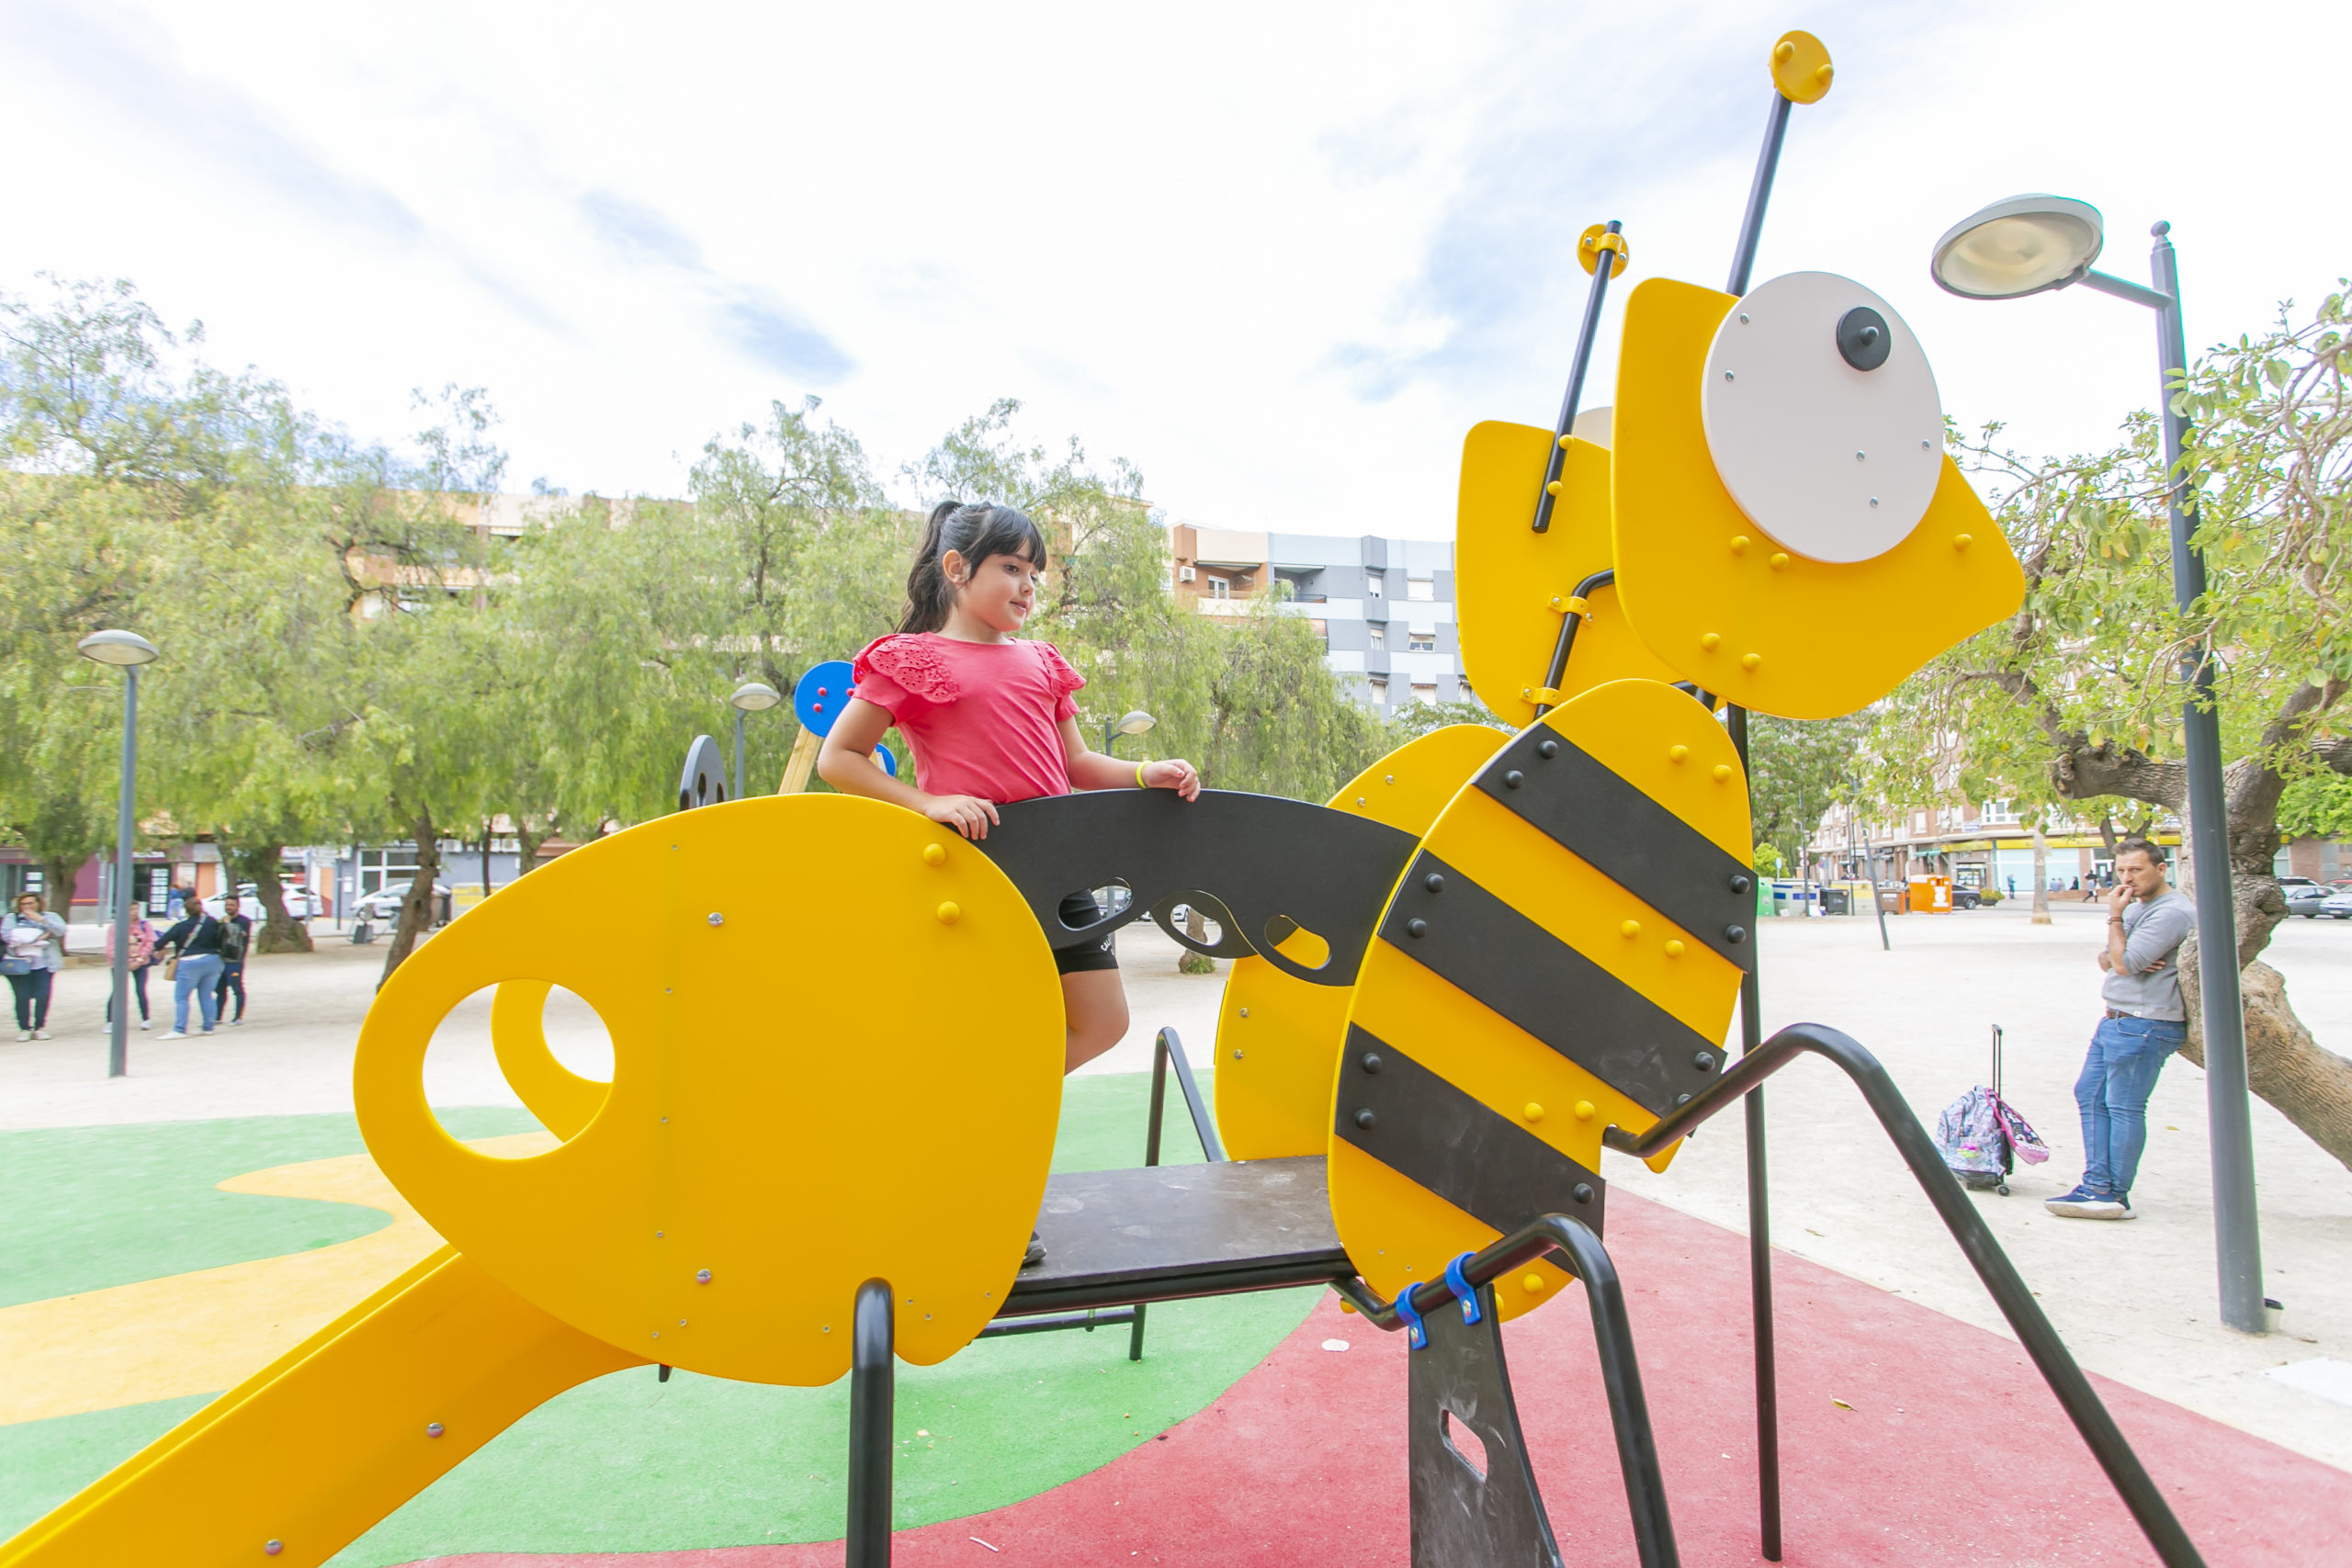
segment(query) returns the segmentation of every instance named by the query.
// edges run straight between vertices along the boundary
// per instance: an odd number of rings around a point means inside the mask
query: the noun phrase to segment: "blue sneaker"
[[[2062,1217],[2094,1219],[2117,1219],[2128,1214],[2128,1208],[2115,1199],[2078,1184],[2076,1189],[2062,1196],[2045,1201],[2045,1207],[2052,1213]]]

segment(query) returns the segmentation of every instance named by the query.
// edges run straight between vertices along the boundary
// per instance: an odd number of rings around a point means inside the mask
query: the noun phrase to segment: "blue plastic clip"
[[[1429,1340],[1423,1316],[1412,1306],[1411,1296],[1416,1285],[1408,1282],[1395,1301],[1395,1310],[1407,1325],[1408,1333],[1408,1348],[1412,1350],[1419,1350],[1428,1348]]]
[[[1445,1281],[1460,1301],[1465,1325],[1475,1325],[1482,1319],[1476,1289],[1469,1284],[1464,1272],[1463,1265],[1473,1254],[1465,1251],[1449,1262],[1444,1272]]]

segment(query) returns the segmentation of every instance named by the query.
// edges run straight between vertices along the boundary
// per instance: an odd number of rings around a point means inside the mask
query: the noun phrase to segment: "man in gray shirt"
[[[2106,945],[2099,957],[2106,1007],[2075,1089],[2084,1134],[2086,1172],[2076,1190],[2046,1202],[2052,1213],[2071,1217],[2118,1220],[2133,1218],[2129,1194],[2146,1142],[2146,1107],[2165,1061],[2186,1042],[2185,1010],[2178,980],[2177,953],[2196,926],[2192,900],[2168,886],[2160,857],[2146,839],[2132,838],[2121,842],[2115,862],[2120,886],[2109,894]]]

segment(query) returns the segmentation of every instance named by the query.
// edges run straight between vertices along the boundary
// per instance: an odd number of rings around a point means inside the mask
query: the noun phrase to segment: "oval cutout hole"
[[[1329,962],[1332,950],[1328,941],[1286,916],[1276,914],[1267,920],[1264,932],[1268,946],[1295,964],[1306,969],[1320,969]]]
[[[470,994],[440,1021],[426,1049],[423,1077],[427,1107],[517,1106],[540,1130],[469,1142],[478,1152],[499,1158],[528,1158],[577,1134],[601,1103],[614,1069],[612,1038],[601,1016],[581,997],[560,987],[549,987],[543,1004],[527,1015],[539,1037],[522,1040],[524,1058],[542,1064],[526,1095],[501,1064],[495,1043],[492,1013],[501,985],[493,984]],[[442,1121],[443,1130],[457,1138],[461,1134]],[[530,987],[542,983],[525,981],[505,983]]]
[[[1223,928],[1219,921],[1195,905],[1178,905],[1170,911],[1171,922],[1182,930],[1187,937],[1203,947],[1216,947],[1223,942]]]
[[[1102,919],[1124,913],[1132,904],[1134,896],[1131,886],[1123,880],[1116,879],[1102,887],[1079,889],[1065,895],[1058,902],[1057,915],[1064,931],[1081,931],[1096,925]]]
[[[1447,1450],[1482,1482],[1487,1479],[1488,1472],[1487,1450],[1481,1438],[1465,1424],[1458,1420],[1451,1410],[1441,1408],[1441,1434]]]

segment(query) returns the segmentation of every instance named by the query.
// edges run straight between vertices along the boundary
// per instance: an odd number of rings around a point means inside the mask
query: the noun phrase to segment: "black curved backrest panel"
[[[729,797],[728,773],[720,749],[713,738],[706,734],[697,737],[690,747],[679,784],[678,809],[683,810],[722,802]]]
[[[1154,909],[1172,894],[1196,891],[1213,896],[1233,917],[1223,933],[1228,942],[1237,937],[1277,967],[1311,984],[1351,985],[1386,899],[1418,840],[1384,824],[1306,802],[1236,792],[1204,791],[1189,804],[1168,790],[1093,791],[1001,806],[1001,821],[977,847],[990,856],[1019,887],[1055,948],[1087,942]],[[1124,882],[1134,895],[1126,908],[1075,931],[1062,925],[1058,907],[1067,895]],[[1277,951],[1264,933],[1278,917],[1328,942],[1330,954],[1321,966],[1310,969]]]

